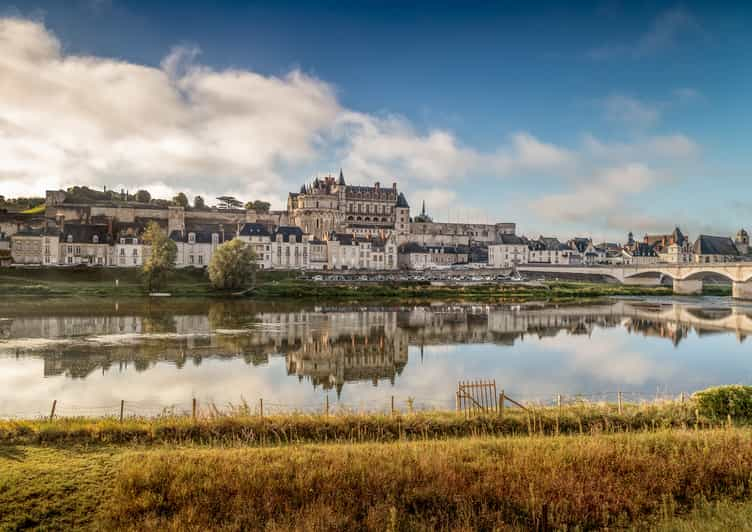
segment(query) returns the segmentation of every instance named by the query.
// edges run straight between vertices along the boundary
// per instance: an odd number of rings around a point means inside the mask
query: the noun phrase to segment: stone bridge
[[[732,294],[734,298],[752,300],[752,262],[743,262],[739,263],[711,264],[684,264],[680,265],[664,264],[609,266],[594,266],[538,264],[524,264],[517,267],[518,271],[528,273],[542,272],[551,273],[597,275],[610,277],[623,284],[653,286],[661,284],[662,278],[667,277],[672,279],[674,293],[681,295],[694,295],[702,293],[704,279],[711,276],[721,276],[732,282]]]

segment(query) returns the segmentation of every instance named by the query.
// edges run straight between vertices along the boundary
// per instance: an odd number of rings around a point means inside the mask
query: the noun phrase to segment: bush
[[[220,290],[237,289],[255,284],[255,254],[252,248],[245,243],[237,239],[221,244],[213,255],[208,267],[209,280],[213,288]]]
[[[752,386],[734,385],[728,385],[726,386],[713,387],[695,393],[693,397],[696,401],[701,414],[711,418],[725,417],[729,416],[739,419],[752,419]]]

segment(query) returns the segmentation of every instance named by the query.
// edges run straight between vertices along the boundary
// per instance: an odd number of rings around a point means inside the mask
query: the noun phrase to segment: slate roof
[[[66,242],[78,243],[93,243],[95,235],[98,237],[98,243],[103,244],[110,243],[112,239],[108,232],[108,226],[97,224],[80,224],[66,223],[63,227],[60,237],[61,241]]]
[[[693,250],[695,254],[702,255],[715,255],[736,256],[740,255],[739,251],[731,238],[705,235],[700,235],[695,242]]]
[[[291,236],[295,236],[297,242],[302,242],[303,231],[300,227],[294,226],[278,226],[271,237],[276,241],[277,235],[282,235],[282,240],[285,242],[289,242]]]
[[[526,241],[522,238],[518,236],[514,235],[505,234],[501,234],[499,237],[499,242],[497,243],[508,245],[525,245]]]
[[[397,199],[396,207],[405,208],[409,208],[409,205],[405,196],[404,193],[400,192]]]
[[[264,224],[256,223],[245,223],[241,228],[238,236],[271,236],[267,228]]]

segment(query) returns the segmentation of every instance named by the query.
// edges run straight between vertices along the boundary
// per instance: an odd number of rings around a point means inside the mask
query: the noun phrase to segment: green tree
[[[142,271],[145,284],[149,292],[163,288],[166,284],[170,272],[174,269],[177,255],[177,246],[162,230],[158,224],[150,221],[142,237],[143,241],[150,246],[150,254],[143,264]]]
[[[189,203],[187,196],[182,192],[181,192],[174,196],[173,199],[173,203],[178,206],[187,207],[188,207]]]
[[[203,209],[206,207],[205,202],[202,196],[198,195],[194,197],[194,208],[199,209]]]
[[[270,209],[271,205],[269,202],[260,201],[259,199],[255,201],[250,201],[245,203],[244,208],[248,210],[253,210],[259,213],[268,213]]]
[[[136,192],[135,197],[136,201],[143,203],[148,203],[151,201],[151,197],[150,193],[146,190],[141,189]]]
[[[216,289],[235,289],[255,286],[256,256],[252,248],[239,239],[234,239],[221,245],[215,250],[208,267],[208,273],[211,284]]]

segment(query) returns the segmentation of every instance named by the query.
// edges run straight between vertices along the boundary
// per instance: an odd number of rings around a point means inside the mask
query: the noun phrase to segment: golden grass
[[[0,531],[33,528],[52,530],[422,530],[532,529],[545,523],[553,529],[590,529],[608,527],[671,530],[722,530],[752,516],[752,428],[729,428],[710,430],[665,430],[656,432],[540,437],[491,437],[385,443],[287,445],[278,447],[137,445],[61,445],[45,446],[0,444]]]
[[[694,403],[665,402],[645,404],[625,404],[621,415],[616,405],[603,403],[584,403],[556,408],[531,407],[529,411],[507,408],[503,417],[493,414],[468,418],[450,411],[431,411],[397,415],[345,413],[334,415],[287,414],[261,417],[238,411],[228,415],[215,415],[194,420],[189,416],[169,416],[153,418],[126,418],[122,423],[115,419],[64,418],[52,421],[40,420],[0,421],[0,442],[19,444],[152,444],[156,443],[179,444],[267,445],[309,443],[335,443],[385,442],[487,436],[621,433],[669,428],[709,428],[728,424],[727,419],[699,415]],[[745,424],[748,419],[737,419],[734,423]]]
[[[629,526],[651,516],[691,509],[697,500],[748,498],[752,468],[751,431],[735,429],[711,431],[687,431],[583,437],[479,439],[445,442],[312,446],[259,449],[222,449],[157,450],[133,455],[122,461],[104,517],[107,526],[126,529],[203,530],[289,530],[489,530],[504,527],[534,528],[544,521],[553,528]]]

